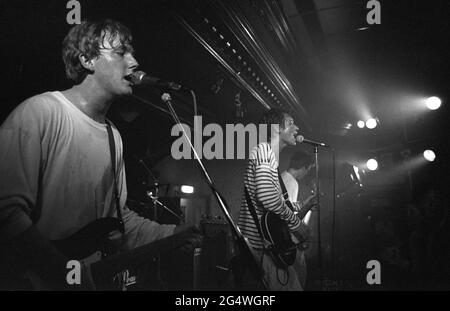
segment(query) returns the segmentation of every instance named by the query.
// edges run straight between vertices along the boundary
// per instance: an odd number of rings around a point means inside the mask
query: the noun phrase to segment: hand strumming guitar
[[[183,224],[179,224],[175,229],[173,233],[174,234],[181,233],[179,232],[186,231],[190,231],[189,237],[186,240],[186,242],[180,249],[185,252],[193,250],[193,249],[201,246],[203,240],[203,236],[200,231],[199,227],[191,225]]]
[[[300,225],[299,229],[297,231],[293,232],[293,234],[298,241],[300,243],[305,242],[309,240],[311,236],[311,231],[310,227],[302,222]]]

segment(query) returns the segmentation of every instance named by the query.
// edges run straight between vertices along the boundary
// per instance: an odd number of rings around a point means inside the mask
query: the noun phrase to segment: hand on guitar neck
[[[304,200],[300,202],[296,202],[295,206],[297,207],[295,211],[297,217],[303,220],[307,213],[311,210],[318,207],[318,201],[316,195],[310,195],[309,197]]]

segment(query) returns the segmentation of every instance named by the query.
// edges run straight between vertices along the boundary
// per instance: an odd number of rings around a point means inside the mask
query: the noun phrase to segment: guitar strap
[[[283,179],[282,178],[279,170],[277,168],[279,180],[281,186],[282,192],[282,194],[285,200],[286,205],[293,211],[295,210],[293,206],[291,201],[289,199],[289,195],[284,183]]]
[[[260,223],[257,216],[256,211],[253,205],[246,187],[244,185],[244,189],[247,205],[252,216],[254,221],[262,240],[264,241],[264,240]],[[264,243],[263,244],[264,246]]]
[[[111,127],[110,123],[107,119],[106,124],[107,122],[107,127],[108,137],[110,149],[112,173],[113,173],[114,184],[113,195],[115,199],[115,203],[117,214],[119,225],[119,231],[123,234],[125,230],[124,229],[124,224],[120,208],[120,199],[118,195],[117,185],[116,170],[116,158],[115,145],[113,133]]]

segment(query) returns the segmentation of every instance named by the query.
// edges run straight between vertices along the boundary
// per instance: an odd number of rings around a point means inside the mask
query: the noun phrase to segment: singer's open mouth
[[[130,73],[124,76],[125,81],[126,80],[131,83],[132,83],[132,73]]]

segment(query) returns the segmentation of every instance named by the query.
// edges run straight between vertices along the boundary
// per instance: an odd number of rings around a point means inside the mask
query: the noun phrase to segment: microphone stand
[[[154,209],[153,211],[154,215],[154,221],[157,222],[157,206],[159,206],[167,211],[173,215],[181,222],[183,222],[183,219],[160,201],[159,200],[158,193],[158,189],[160,186],[158,182],[158,180],[142,159],[138,159],[139,163],[141,163],[148,173],[153,179],[154,183],[155,192],[154,194],[151,190],[146,192],[147,195],[152,201]]]
[[[322,257],[321,234],[321,230],[320,225],[321,221],[320,212],[320,191],[319,174],[318,151],[318,146],[316,145],[314,146],[315,162],[315,170],[316,188],[317,210],[317,226],[318,248],[318,265],[320,276],[320,284],[321,290],[323,287],[323,280],[324,282],[323,274]]]
[[[318,248],[318,265],[320,277],[320,286],[322,290],[324,283],[323,263],[322,258],[321,232],[321,228],[320,203],[320,191],[319,174],[318,151],[318,146],[325,147],[331,147],[328,145],[323,143],[310,140],[307,140],[302,137],[301,142],[305,142],[313,146],[314,150],[315,158],[315,171],[316,189],[317,211],[317,226]],[[334,243],[333,246],[334,249]]]
[[[197,153],[190,139],[180,121],[172,105],[170,94],[164,93],[161,97],[162,101],[167,104],[169,110],[174,120],[182,130],[185,137],[194,155],[206,181],[214,195],[221,209],[229,223],[238,242],[238,245],[243,255],[247,256],[250,260],[250,270],[267,291],[269,288],[264,277],[264,270],[263,270],[256,254],[250,245],[246,237],[244,237],[238,226],[234,222],[229,212],[228,205],[222,195],[218,191]]]
[[[160,201],[158,199],[158,190],[155,190],[155,196],[151,191],[147,191],[147,195],[152,201],[155,209],[154,212],[155,217],[154,221],[157,221],[157,211],[156,207],[159,206],[167,211],[177,218],[180,222],[183,222],[183,218],[178,215]]]

